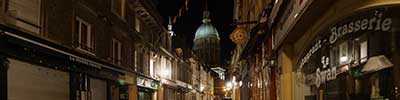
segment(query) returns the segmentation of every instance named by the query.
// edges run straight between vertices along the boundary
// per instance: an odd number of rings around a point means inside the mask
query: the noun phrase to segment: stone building
[[[275,86],[274,75],[276,74],[274,68],[277,66],[272,66],[271,61],[273,59],[272,54],[270,47],[272,43],[270,41],[272,36],[269,29],[267,24],[270,20],[269,19],[271,12],[271,10],[274,5],[271,0],[255,0],[251,1],[245,0],[234,0],[234,25],[236,25],[236,29],[231,33],[230,38],[236,44],[236,48],[232,52],[232,61],[230,65],[230,71],[229,71],[231,82],[233,85],[231,98],[235,100],[276,100],[274,96],[276,91]]]
[[[209,68],[217,67],[220,63],[220,40],[217,29],[211,24],[211,20],[209,17],[209,13],[207,10],[203,12],[203,21],[202,19],[203,24],[201,26],[200,25],[196,31],[194,40],[193,41],[193,49],[196,54],[199,58],[200,62],[205,66]]]
[[[277,10],[275,22],[271,27],[274,35],[274,47],[278,52],[278,63],[281,69],[280,79],[280,100],[360,100],[379,99],[391,99],[395,100],[399,99],[399,65],[398,61],[399,57],[399,40],[398,35],[399,27],[399,14],[395,12],[399,9],[399,0],[323,0],[316,1],[310,0],[302,0],[298,1],[278,1],[279,6],[273,8]]]
[[[147,99],[158,100],[157,94],[165,94],[164,92],[158,93],[159,89],[164,89],[164,86],[170,81],[162,81],[164,77],[172,80],[174,56],[171,52],[171,35],[164,29],[161,18],[157,11],[154,9],[157,2],[148,0],[107,0],[103,1],[89,0],[1,0],[1,35],[1,53],[0,98],[2,100],[21,100],[26,99],[55,100],[126,100]],[[20,93],[26,93],[26,96],[20,96]],[[168,70],[164,73],[162,70]],[[29,85],[23,83],[30,83]]]

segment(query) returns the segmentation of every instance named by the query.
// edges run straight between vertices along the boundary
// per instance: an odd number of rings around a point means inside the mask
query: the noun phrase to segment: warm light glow
[[[340,58],[340,62],[345,62],[349,59],[348,58],[347,56],[343,56],[341,57]]]
[[[344,68],[346,71],[349,70],[349,66],[347,64]]]
[[[200,91],[202,92],[203,91],[205,87],[202,85],[200,85]]]
[[[162,69],[164,70],[160,70],[160,76],[164,78],[165,78],[169,77],[170,73],[169,69]]]
[[[228,90],[232,89],[232,82],[227,82],[226,85],[226,89]]]
[[[158,75],[162,78],[170,79],[171,77],[171,67],[169,63],[166,58],[161,58],[161,63],[160,61],[161,65],[159,68],[160,68],[158,71]]]
[[[242,81],[239,82],[239,87],[243,86],[242,85]]]
[[[153,77],[154,77],[154,62],[156,62],[152,59],[150,59],[150,67],[149,65],[150,69],[150,76]]]

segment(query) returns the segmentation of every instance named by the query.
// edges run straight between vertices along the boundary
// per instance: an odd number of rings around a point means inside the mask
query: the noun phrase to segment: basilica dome
[[[218,31],[217,30],[211,23],[207,22],[204,23],[197,29],[194,40],[205,38],[215,38],[219,39]]]

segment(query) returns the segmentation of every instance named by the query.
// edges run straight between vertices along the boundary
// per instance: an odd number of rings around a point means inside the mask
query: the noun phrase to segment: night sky
[[[234,49],[235,45],[229,38],[230,33],[234,30],[235,26],[231,26],[233,13],[233,0],[208,0],[208,8],[210,12],[211,22],[213,26],[217,28],[221,41],[221,57],[225,64],[231,57],[230,52]],[[173,39],[174,48],[180,47],[181,48],[191,48],[193,43],[193,39],[196,31],[198,27],[202,24],[202,20],[203,12],[205,8],[205,0],[189,0],[189,7],[188,11],[184,12],[181,17],[177,18],[176,22],[173,26],[173,29],[176,35]],[[185,0],[158,0],[158,9],[160,13],[164,18],[165,23],[168,23],[168,16],[174,16],[178,15],[179,8],[181,8],[184,4]]]

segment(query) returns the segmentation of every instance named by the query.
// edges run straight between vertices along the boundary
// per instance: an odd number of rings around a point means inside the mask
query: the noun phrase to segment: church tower
[[[203,21],[202,19],[203,24],[199,27],[198,28],[196,32],[195,37],[193,41],[194,45],[193,44],[193,49],[198,57],[199,57],[200,62],[210,68],[217,67],[220,65],[220,40],[217,29],[211,24],[211,20],[209,17],[210,14],[208,10],[207,9],[207,5],[206,3],[206,8],[204,12],[203,13]]]

